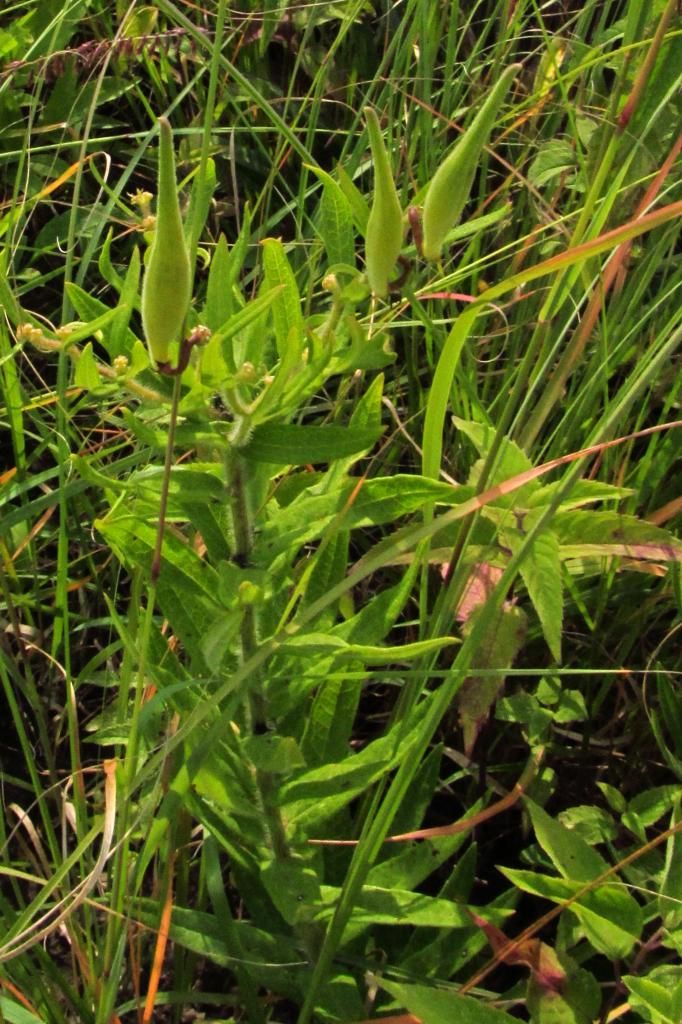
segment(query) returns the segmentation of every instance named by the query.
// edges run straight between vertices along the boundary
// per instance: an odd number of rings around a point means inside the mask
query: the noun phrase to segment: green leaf
[[[0,1018],[8,1024],[45,1024],[44,1018],[37,1016],[13,1000],[4,996],[0,996]]]
[[[553,139],[540,147],[528,170],[528,179],[535,187],[539,188],[570,170],[574,170],[577,165],[576,155],[574,145],[566,139]]]
[[[341,761],[349,752],[348,744],[350,739],[362,688],[362,678],[354,679],[335,674],[320,685],[313,701],[312,707],[307,718],[301,745],[307,763],[314,767],[330,762]]]
[[[391,982],[383,977],[377,977],[376,981],[380,987],[394,996],[405,1009],[418,1017],[423,1024],[491,1024],[515,1024],[517,1019],[472,997],[459,995],[454,991],[446,991],[421,985],[410,985]]]
[[[215,915],[175,905],[170,926],[171,940],[213,963],[230,968],[243,957],[247,960],[250,974],[261,984],[269,989],[298,998],[309,962],[302,958],[294,943],[285,935],[261,930],[244,921],[235,921],[234,926],[239,938],[237,951],[231,945],[223,922]],[[158,905],[154,900],[135,900],[135,913],[140,915],[140,920],[154,928],[158,928]]]
[[[294,738],[289,736],[278,736],[273,733],[266,733],[262,735],[254,735],[246,738],[242,745],[246,755],[256,768],[262,771],[274,774],[290,774],[297,768],[304,766],[305,762],[300,749]]]
[[[559,506],[559,511],[567,511],[596,501],[619,500],[630,496],[634,493],[633,489],[621,487],[595,480],[578,480]],[[563,481],[558,481],[540,486],[536,492],[530,496],[528,504],[531,508],[535,507],[546,506],[551,502],[557,490],[564,486]]]
[[[505,683],[505,669],[511,668],[524,642],[527,629],[527,618],[522,609],[512,606],[500,608],[495,621],[483,643],[478,648],[472,662],[472,675],[465,680],[456,697],[460,720],[464,734],[464,747],[467,757],[471,755],[476,739],[493,705]],[[465,633],[469,632],[475,621],[476,614],[465,625]],[[476,669],[486,669],[486,675],[476,675]],[[488,674],[491,669],[500,669],[499,674]]]
[[[290,550],[294,546],[318,536],[339,513],[343,512],[342,526],[347,529],[390,522],[421,509],[425,503],[456,505],[469,499],[472,493],[467,487],[455,488],[441,482],[397,473],[396,476],[366,480],[359,489],[356,481],[348,483],[331,494],[311,494],[306,490],[284,508],[274,512],[261,534],[261,540],[269,561],[278,552]],[[351,502],[353,491],[357,492]]]
[[[557,662],[561,662],[561,638],[563,615],[563,587],[559,543],[555,534],[547,528],[536,537],[520,567],[520,573],[543,629],[543,634],[553,656]],[[516,553],[526,540],[521,530],[500,528],[499,535],[501,543]]]
[[[250,440],[243,450],[244,457],[252,461],[284,465],[299,465],[331,462],[336,459],[348,456],[372,447],[381,434],[374,428],[357,428],[334,425],[308,426],[268,423],[256,427]]]
[[[650,1021],[654,1024],[678,1024],[682,1018],[682,968],[678,964],[656,967],[645,977],[623,976],[622,980],[630,992],[629,1002],[634,1010],[642,1014],[645,1020]]]
[[[341,188],[328,173],[314,166],[308,168],[322,181],[323,187],[317,213],[317,227],[325,248],[327,259],[327,265],[344,264],[351,267],[355,266],[355,251],[352,209],[349,202]]]
[[[524,798],[539,843],[563,877],[582,882],[590,881],[604,873],[608,868],[608,864],[592,847],[573,832],[551,817],[538,805],[528,798]],[[634,905],[638,910],[638,905],[632,900]]]
[[[385,647],[359,644],[350,644],[337,635],[326,633],[298,634],[283,643],[282,648],[286,653],[306,657],[325,654],[375,664],[390,664],[407,661],[437,652],[446,647],[460,643],[459,639],[454,637],[437,637],[411,643]]]
[[[288,861],[268,861],[261,865],[261,879],[276,908],[288,924],[295,925],[311,920],[322,902],[319,880],[314,870],[301,860],[296,859]]]
[[[401,751],[409,748],[410,735],[404,737],[403,746],[397,751],[395,738],[390,735],[373,741],[360,752],[351,755],[339,763],[329,763],[304,773],[283,785],[280,794],[280,803],[287,821],[309,831],[341,809],[399,762],[402,756]]]
[[[225,236],[221,233],[211,259],[208,277],[206,295],[206,301],[202,314],[202,321],[213,332],[218,331],[231,317],[235,308],[235,301],[230,289],[229,276],[230,261],[228,245]]]
[[[582,555],[603,556],[617,555],[638,559],[653,559],[667,561],[682,561],[682,545],[672,533],[631,516],[609,511],[590,510],[557,513],[552,523],[562,548],[562,557],[578,557]]]
[[[274,328],[278,354],[282,359],[289,346],[294,347],[297,359],[302,349],[304,335],[304,325],[301,307],[301,299],[295,277],[288,261],[281,240],[273,238],[267,238],[262,241],[265,282],[268,289],[279,289],[272,307]]]
[[[102,382],[95,357],[93,351],[92,343],[88,342],[82,350],[81,355],[77,362],[75,367],[74,380],[75,385],[86,390],[94,390],[101,386]]]
[[[339,181],[339,186],[348,202],[351,210],[355,224],[364,239],[370,210],[368,202],[363,194],[354,183],[343,166],[339,164],[336,171]]]
[[[135,337],[129,326],[132,311],[138,302],[141,267],[141,261],[139,249],[136,245],[133,250],[125,277],[122,283],[117,312],[108,334],[108,353],[112,359],[119,355],[130,357]]]
[[[643,916],[640,908],[619,883],[604,884],[588,891],[575,900],[575,895],[585,887],[585,883],[562,878],[555,878],[536,872],[498,867],[502,874],[521,890],[553,901],[560,904],[573,899],[569,908],[578,919],[588,940],[596,950],[612,958],[620,958],[628,956],[641,935]]]
[[[493,469],[487,480],[486,487],[490,487],[496,484],[533,469],[532,463],[525,452],[513,441],[505,437],[502,440]],[[473,442],[482,459],[486,458],[496,436],[496,431],[494,427],[476,422],[453,417],[453,424]],[[493,505],[504,508],[515,508],[527,506],[540,487],[539,481],[529,481],[510,495],[504,495],[494,501]],[[475,485],[478,481],[483,464],[480,460],[473,467],[468,482]]]
[[[467,908],[452,901],[396,888],[385,888],[365,885],[356,903],[352,918],[354,925],[382,924],[386,925],[443,928],[473,928],[471,914]],[[333,886],[321,886],[323,906],[315,915],[317,920],[326,920],[332,915],[340,894],[340,889]],[[497,924],[502,924],[510,912],[490,910]]]
[[[678,831],[667,839],[665,863],[659,899],[659,911],[663,919],[664,926],[672,931],[682,925],[682,832]],[[671,822],[671,827],[677,826],[682,819],[682,807],[679,795],[673,811]]]

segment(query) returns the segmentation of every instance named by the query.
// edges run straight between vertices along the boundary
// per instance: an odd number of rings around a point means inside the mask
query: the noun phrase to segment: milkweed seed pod
[[[423,235],[423,257],[429,260],[439,260],[446,235],[458,223],[470,193],[481,152],[490,137],[497,115],[511,84],[521,65],[513,64],[504,71],[486,99],[480,111],[437,170],[428,187],[424,204],[422,223]]]
[[[364,110],[372,154],[374,171],[374,197],[367,224],[365,243],[365,254],[367,275],[372,292],[382,298],[388,293],[389,281],[402,247],[404,232],[402,211],[393,179],[389,158],[383,140],[378,119],[373,109],[368,107]]]
[[[171,127],[169,121],[162,117],[159,121],[159,152],[156,224],[142,287],[141,305],[143,330],[154,363],[166,363],[169,359],[170,345],[180,338],[191,299],[191,266],[180,213]]]

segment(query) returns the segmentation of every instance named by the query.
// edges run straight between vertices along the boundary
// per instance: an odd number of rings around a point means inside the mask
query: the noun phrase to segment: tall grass
[[[679,912],[682,715],[679,693],[679,525],[680,35],[675,3],[606,2],[554,11],[525,0],[460,3],[241,5],[26,3],[0,14],[0,267],[2,411],[0,676],[4,717],[0,835],[0,1012],[9,1021],[178,1021],[197,1011],[212,1020],[494,1022],[680,1021]],[[153,368],[143,343],[138,294],[153,223],[158,116],[172,122],[195,287],[188,328],[204,341],[174,381]],[[421,209],[429,182],[506,66],[522,64],[481,160],[461,223],[450,232],[440,261],[424,261],[410,208]],[[377,111],[406,223],[399,277],[385,301],[371,295],[364,273],[364,238],[375,179],[363,109]]]

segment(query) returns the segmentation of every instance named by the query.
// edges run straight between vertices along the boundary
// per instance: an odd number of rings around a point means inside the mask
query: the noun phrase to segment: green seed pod
[[[440,166],[431,181],[425,198],[422,223],[423,233],[423,257],[429,260],[439,260],[446,235],[458,223],[470,193],[481,152],[490,137],[497,115],[510,86],[521,65],[515,63],[505,70],[489,94],[478,114]]]
[[[374,165],[374,197],[367,224],[365,243],[366,270],[371,289],[379,298],[387,295],[390,278],[402,247],[404,232],[402,211],[393,179],[389,158],[382,137],[378,119],[373,109],[368,107],[364,110]]]
[[[191,299],[191,266],[180,213],[171,127],[169,121],[162,117],[159,121],[160,134],[156,224],[142,287],[141,305],[144,334],[153,360],[157,363],[168,363],[170,345],[180,338]]]

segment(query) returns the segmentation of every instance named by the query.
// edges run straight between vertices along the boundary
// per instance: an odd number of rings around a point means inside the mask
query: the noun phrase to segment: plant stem
[[[252,529],[247,480],[247,466],[238,448],[234,445],[228,455],[226,468],[233,532],[234,561],[241,568],[247,568],[250,562],[252,547]],[[289,859],[290,854],[284,825],[275,800],[277,782],[274,774],[254,767],[254,777],[257,794],[261,807],[272,852],[277,860]],[[245,707],[248,731],[253,734],[263,732],[266,726],[266,704],[258,676],[252,681]],[[255,607],[251,604],[244,606],[240,629],[240,639],[242,664],[252,658],[258,647],[257,615]]]

